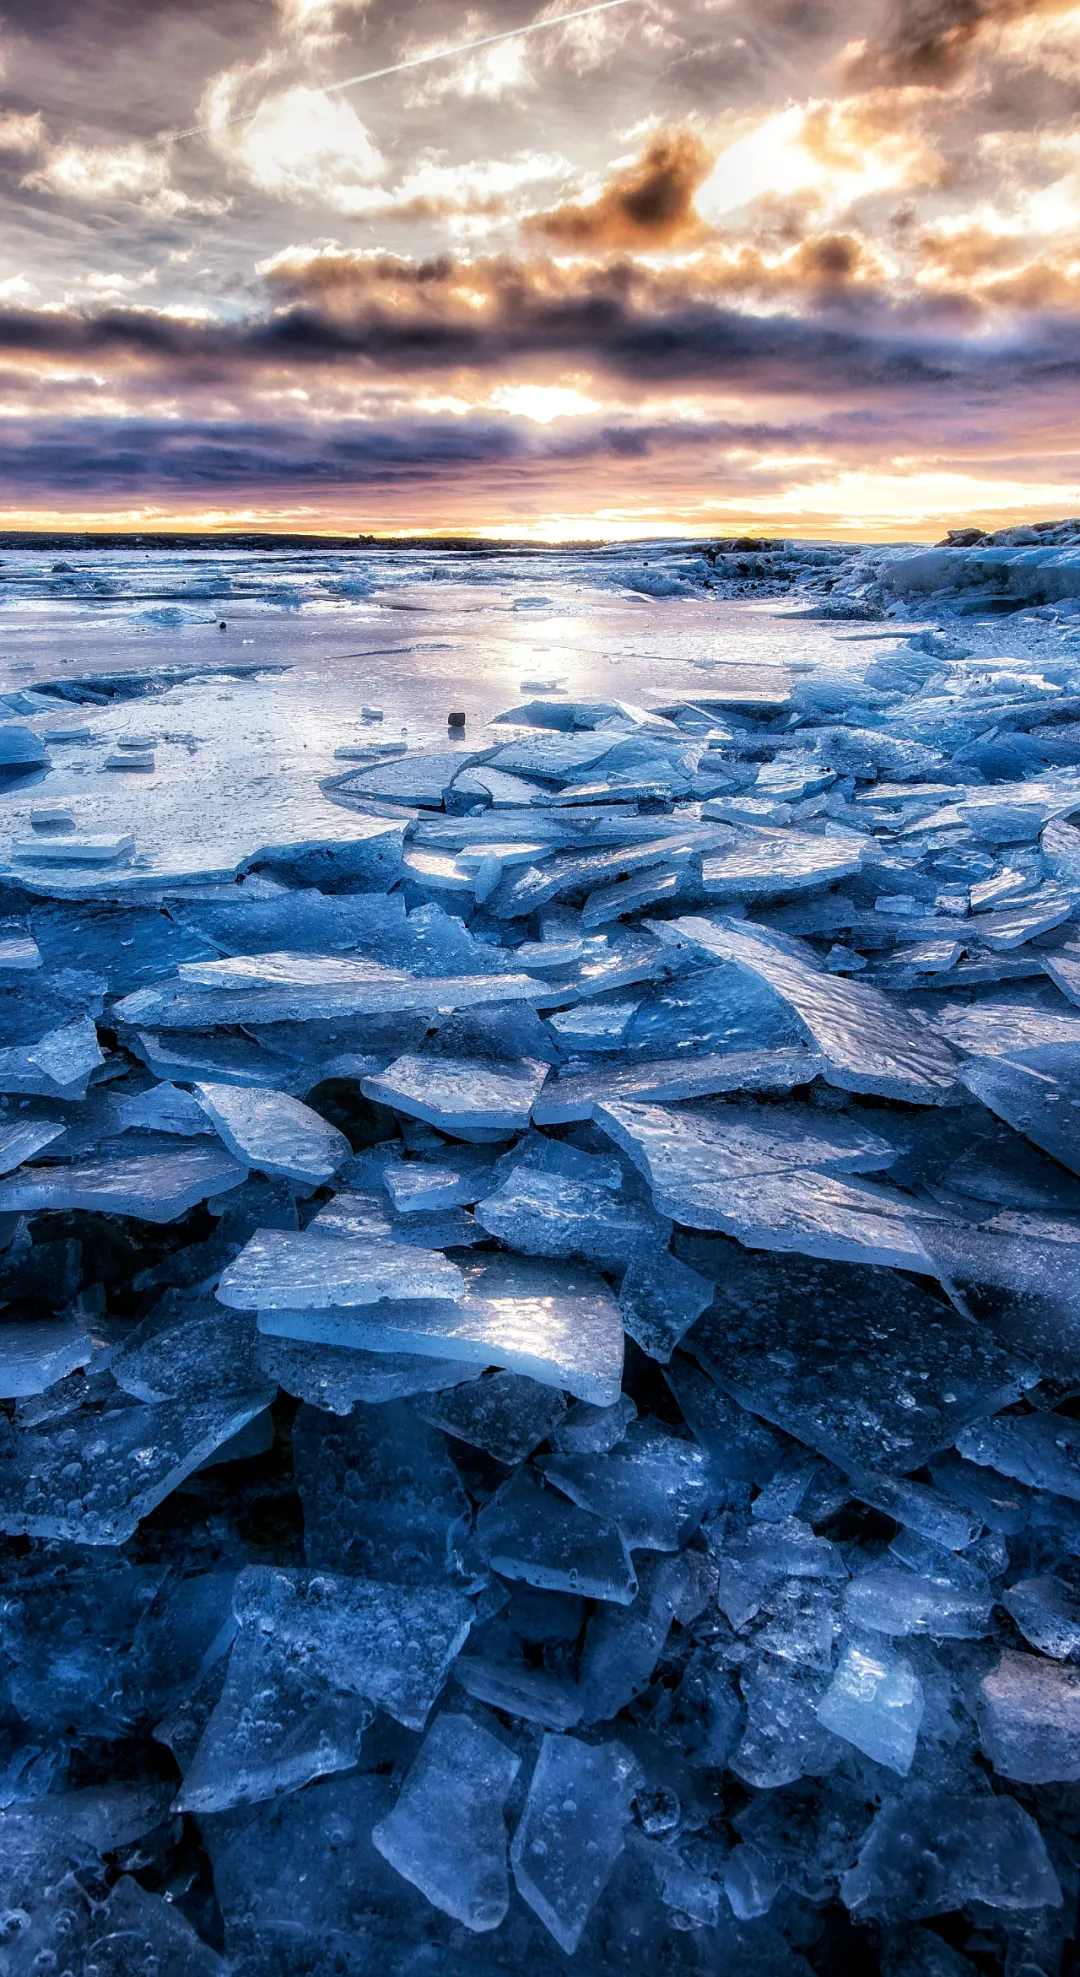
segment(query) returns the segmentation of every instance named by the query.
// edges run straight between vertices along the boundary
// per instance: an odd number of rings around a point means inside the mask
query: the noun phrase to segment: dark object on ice
[[[466,716],[465,712],[459,710],[449,711],[447,718],[447,724],[448,728],[453,729],[464,730],[466,723]]]
[[[225,631],[227,628],[227,622],[224,620],[218,622],[219,623],[218,627],[219,631]]]

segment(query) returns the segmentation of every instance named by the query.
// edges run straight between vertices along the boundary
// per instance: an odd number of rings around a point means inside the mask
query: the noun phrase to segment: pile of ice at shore
[[[1080,1661],[1080,828],[1080,670],[972,662],[952,638],[927,633],[857,668],[669,706],[532,704],[465,744],[352,763],[326,794],[382,822],[378,883],[292,856],[230,884],[187,883],[179,850],[167,888],[45,830],[5,881],[0,932],[0,1533],[0,1973],[183,1977],[497,1977],[497,1973],[876,1972],[889,1977],[1060,1976],[1077,1917]]]

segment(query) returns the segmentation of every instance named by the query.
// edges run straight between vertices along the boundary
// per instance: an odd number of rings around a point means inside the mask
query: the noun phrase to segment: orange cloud
[[[702,138],[687,128],[656,135],[641,158],[627,170],[618,174],[593,203],[568,203],[546,213],[534,214],[526,228],[563,246],[584,249],[606,249],[663,247],[702,235],[704,227],[693,206],[694,194],[712,169],[713,157]]]

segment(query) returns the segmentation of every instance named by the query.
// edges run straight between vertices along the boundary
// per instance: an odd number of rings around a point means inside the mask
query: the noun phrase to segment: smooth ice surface
[[[1060,1414],[1032,1414],[1021,1416],[1008,1416],[971,1427],[957,1438],[958,1451],[968,1460],[989,1467],[1003,1475],[1013,1477],[1032,1487],[1080,1501],[1080,1422]]]
[[[511,1134],[527,1127],[531,1107],[548,1073],[548,1064],[523,1059],[519,1064],[445,1058],[434,1053],[400,1058],[384,1072],[362,1080],[364,1095],[451,1133],[476,1128]]]
[[[201,1082],[194,1086],[195,1096],[230,1152],[252,1169],[316,1185],[327,1183],[352,1152],[346,1137],[300,1101],[283,1092],[265,1089],[247,1090],[228,1084]]]
[[[592,1118],[597,1104],[622,1101],[660,1102],[699,1098],[730,1091],[785,1091],[812,1080],[822,1068],[821,1060],[804,1048],[745,1051],[618,1065],[594,1072],[562,1072],[545,1086],[532,1111],[537,1125],[554,1125]]]
[[[575,1952],[587,1922],[623,1848],[638,1771],[630,1752],[618,1742],[589,1746],[572,1737],[545,1736],[510,1853],[517,1889],[567,1955]]]
[[[253,1237],[233,1264],[224,1272],[217,1292],[220,1301],[242,1310],[301,1311],[368,1305],[386,1299],[461,1298],[464,1283],[458,1268],[442,1255],[384,1241],[367,1241],[319,1233],[264,1230]]]
[[[287,1337],[317,1339],[330,1344],[349,1343],[376,1351],[412,1353],[507,1369],[605,1406],[617,1399],[623,1364],[623,1332],[617,1302],[603,1280],[585,1264],[541,1265],[528,1257],[489,1255],[447,1267],[466,1288],[453,1302],[448,1295],[350,1307],[346,1313],[321,1310],[314,1304],[299,1309],[260,1306],[260,1329]]]
[[[689,918],[654,927],[663,938],[684,941],[757,976],[786,1001],[825,1060],[829,1080],[843,1089],[926,1104],[938,1103],[955,1084],[956,1066],[952,1052],[928,1027],[878,990],[821,972],[809,953],[796,942],[775,943],[765,930],[750,924]]]
[[[118,1152],[109,1157],[75,1161],[65,1166],[23,1168],[0,1184],[0,1213],[77,1209],[131,1216],[156,1224],[174,1221],[197,1203],[240,1186],[248,1172],[223,1148],[189,1144],[181,1140],[167,1150],[143,1154]]]
[[[433,1725],[407,1774],[392,1812],[373,1829],[373,1843],[399,1874],[416,1885],[435,1906],[477,1934],[499,1927],[510,1903],[504,1806],[522,1759],[478,1720],[446,1712]]]

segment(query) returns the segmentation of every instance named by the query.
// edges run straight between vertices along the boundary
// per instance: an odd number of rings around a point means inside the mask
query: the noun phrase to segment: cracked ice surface
[[[700,1977],[703,1970],[1067,1977],[1079,1865],[1070,1797],[1080,1777],[1080,1163],[1080,644],[1070,612],[1011,619],[1007,662],[991,622],[851,624],[914,594],[902,552],[785,548],[464,555],[404,550],[113,559],[107,596],[18,549],[0,569],[11,650],[55,653],[0,682],[0,1635],[5,1657],[0,1839],[3,1971],[161,1971],[171,1977],[575,1977]],[[723,594],[759,580],[843,617],[784,619]],[[567,688],[507,707],[542,648]],[[176,591],[168,667],[145,591]]]

